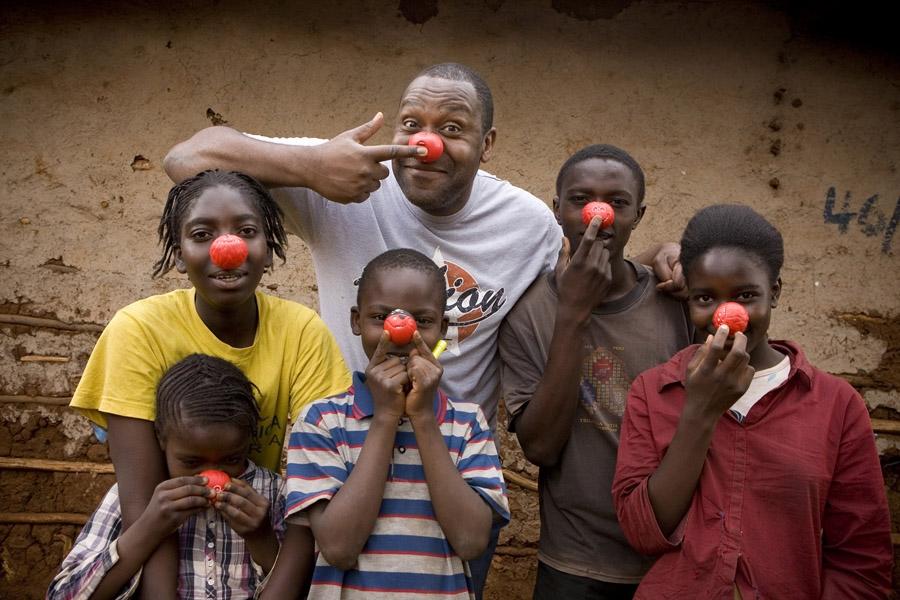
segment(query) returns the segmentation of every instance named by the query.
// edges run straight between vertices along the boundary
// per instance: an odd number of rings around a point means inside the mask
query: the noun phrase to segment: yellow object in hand
[[[442,353],[447,349],[447,343],[445,339],[440,339],[436,344],[433,350],[432,349],[432,354],[435,359],[439,358]]]

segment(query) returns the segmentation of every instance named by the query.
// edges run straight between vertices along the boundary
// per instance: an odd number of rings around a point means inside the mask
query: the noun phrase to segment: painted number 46
[[[824,223],[829,224],[836,224],[840,233],[847,233],[850,224],[855,221],[862,233],[869,237],[883,235],[881,250],[884,254],[892,254],[892,240],[900,218],[900,197],[896,203],[889,221],[885,215],[876,205],[879,199],[877,194],[870,197],[865,201],[858,211],[854,212],[850,211],[851,201],[851,193],[846,191],[840,208],[836,208],[836,187],[830,187],[826,195],[824,209]]]

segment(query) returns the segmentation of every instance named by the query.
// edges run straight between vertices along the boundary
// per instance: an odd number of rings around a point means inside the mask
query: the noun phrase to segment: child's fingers
[[[432,355],[432,351],[425,342],[419,331],[415,331],[413,335],[414,348],[413,352],[418,356],[431,363],[435,364],[439,364],[437,359]],[[410,358],[413,358],[412,352]]]
[[[161,490],[173,490],[189,486],[198,486],[203,487],[207,480],[203,477],[197,476],[182,476],[162,481],[157,487]]]
[[[383,331],[379,340],[379,342],[370,360],[369,365],[371,367],[382,363],[385,359],[390,343],[390,336],[387,331]]]
[[[247,483],[238,479],[232,479],[225,487],[225,493],[220,496],[227,500],[230,495],[240,496],[258,507],[268,507],[268,501],[251,486]]]

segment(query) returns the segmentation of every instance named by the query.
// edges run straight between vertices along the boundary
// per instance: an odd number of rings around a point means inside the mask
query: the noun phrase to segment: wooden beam
[[[515,472],[503,468],[503,476],[508,483],[512,483],[518,486],[531,491],[536,492],[538,491],[538,483]]]
[[[873,429],[875,433],[879,433],[893,435],[900,435],[900,421],[891,420],[889,419],[871,419]]]
[[[33,396],[27,395],[0,395],[0,404],[32,403],[39,404],[43,404],[63,406],[68,405],[72,397]]]
[[[0,314],[0,323],[4,324],[65,330],[70,331],[98,333],[103,332],[104,326],[93,323],[70,323],[54,319],[14,314]]]
[[[20,362],[42,362],[65,363],[70,361],[70,358],[66,356],[50,355],[24,355],[20,357]]]
[[[0,469],[63,472],[114,474],[114,468],[113,464],[82,461],[65,461],[36,458],[26,458],[0,457]]]
[[[83,525],[87,522],[89,515],[74,513],[0,513],[0,523],[15,524],[58,524]]]

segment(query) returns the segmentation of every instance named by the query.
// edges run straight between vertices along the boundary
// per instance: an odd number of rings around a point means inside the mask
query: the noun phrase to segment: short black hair
[[[446,281],[442,270],[430,259],[420,252],[407,248],[389,250],[377,256],[366,265],[358,282],[357,295],[357,306],[361,305],[361,299],[367,286],[376,275],[386,271],[400,269],[410,269],[422,272],[424,276],[431,278],[435,287],[435,291],[440,293],[442,314],[444,309],[446,298]]]
[[[185,216],[193,203],[206,189],[220,185],[229,187],[252,199],[260,214],[268,246],[284,263],[286,259],[284,249],[287,245],[287,240],[283,225],[283,213],[267,189],[255,179],[245,174],[235,171],[206,170],[173,186],[169,193],[158,228],[159,241],[163,247],[162,257],[155,263],[152,275],[154,278],[164,274],[173,268],[175,260],[175,251],[180,244],[181,227]]]
[[[417,74],[415,78],[424,76],[456,81],[464,81],[473,85],[482,110],[482,134],[486,134],[493,127],[493,115],[494,111],[492,93],[488,85],[480,75],[468,66],[458,63],[441,63],[426,68]]]
[[[192,354],[181,360],[168,369],[159,381],[156,392],[156,416],[154,424],[159,440],[165,440],[169,432],[188,423],[192,425],[228,424],[237,427],[251,440],[256,437],[260,416],[258,404],[254,396],[255,387],[236,365],[220,358],[202,354]]]
[[[778,279],[784,260],[784,250],[783,239],[779,231],[768,221],[749,206],[734,204],[717,204],[700,209],[688,223],[682,237],[680,259],[685,276],[689,278],[690,271],[696,260],[711,250],[718,247],[733,248],[754,255],[768,272],[772,284]]]
[[[622,164],[630,169],[638,185],[638,203],[642,205],[645,194],[645,178],[643,170],[635,159],[623,149],[607,144],[594,144],[581,149],[567,159],[560,169],[556,181],[556,189],[557,197],[560,193],[562,182],[565,176],[572,167],[587,160],[594,159],[611,160]]]

